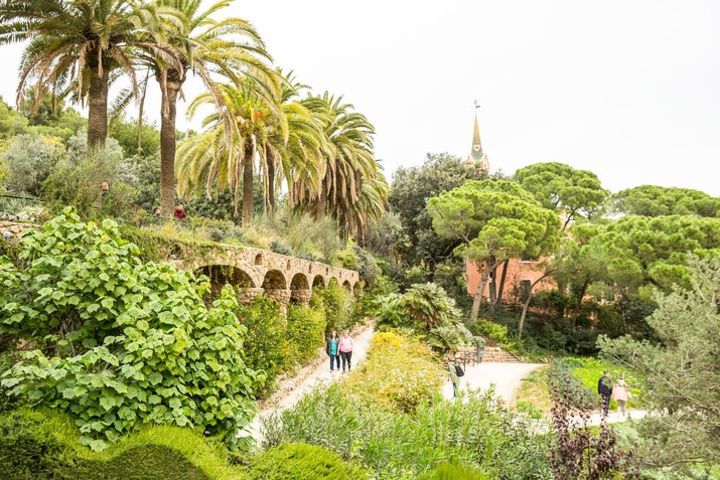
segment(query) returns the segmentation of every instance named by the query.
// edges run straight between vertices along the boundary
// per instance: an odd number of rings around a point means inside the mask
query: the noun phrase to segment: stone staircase
[[[516,356],[511,353],[506,351],[499,347],[495,346],[496,347],[486,347],[483,354],[482,361],[484,363],[490,362],[497,363],[517,363],[521,361]]]

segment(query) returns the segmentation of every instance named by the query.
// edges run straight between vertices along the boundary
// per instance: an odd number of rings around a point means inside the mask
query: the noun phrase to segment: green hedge
[[[298,365],[302,365],[316,357],[317,351],[326,342],[324,337],[326,326],[326,319],[323,311],[314,309],[307,306],[292,304],[288,306],[287,319],[288,328],[287,332],[287,336],[290,346],[289,358],[290,362]]]
[[[442,464],[429,473],[419,477],[419,480],[490,480],[490,478],[483,473],[471,467],[454,464]]]
[[[21,409],[0,416],[0,470],[4,479],[13,480],[202,480],[246,480],[244,473],[229,466],[223,448],[210,443],[204,438],[191,430],[174,427],[150,427],[130,436],[103,452],[93,452],[79,443],[80,434],[69,418],[53,414]]]
[[[249,468],[250,480],[361,480],[369,478],[362,468],[346,462],[337,455],[321,447],[305,444],[284,444],[263,453],[252,459]]]

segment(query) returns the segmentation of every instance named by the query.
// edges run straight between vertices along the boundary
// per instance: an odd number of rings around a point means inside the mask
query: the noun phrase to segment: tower
[[[489,171],[489,162],[487,156],[483,151],[481,142],[477,112],[479,105],[476,101],[475,104],[475,110],[472,145],[470,154],[465,162],[470,163],[476,163],[484,170]]]

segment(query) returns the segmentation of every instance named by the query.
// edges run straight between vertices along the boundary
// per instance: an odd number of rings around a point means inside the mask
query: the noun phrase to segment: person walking
[[[623,417],[627,416],[626,406],[627,402],[631,397],[631,393],[629,388],[625,381],[624,377],[620,377],[618,381],[612,388],[612,399],[616,400],[622,416]]]
[[[448,356],[448,363],[447,370],[448,368],[449,377],[453,387],[453,398],[456,398],[460,387],[460,379],[457,373],[457,369],[452,357],[453,356]]]
[[[176,207],[174,211],[174,217],[179,220],[181,220],[181,221],[185,219],[187,215],[184,209],[184,205],[180,203]]]
[[[354,343],[352,339],[349,334],[348,330],[344,330],[341,338],[340,338],[338,346],[342,363],[342,372],[345,373],[347,367],[348,373],[351,369],[351,364],[352,354]]]
[[[339,344],[340,340],[336,331],[334,329],[327,341],[326,351],[330,359],[330,370],[332,373],[335,369],[334,366],[336,365],[337,370],[340,371],[340,367]]]
[[[598,381],[597,392],[601,396],[602,400],[602,405],[603,413],[606,417],[608,415],[610,402],[613,390],[613,382],[609,376],[607,371],[603,371],[602,375]]]

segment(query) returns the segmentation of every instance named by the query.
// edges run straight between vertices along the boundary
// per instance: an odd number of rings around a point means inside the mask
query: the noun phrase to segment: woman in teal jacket
[[[334,370],[334,365],[336,365],[338,370],[340,369],[339,342],[340,340],[338,336],[336,331],[332,331],[331,336],[328,338],[326,346],[326,351],[330,359],[330,371],[333,372]]]

